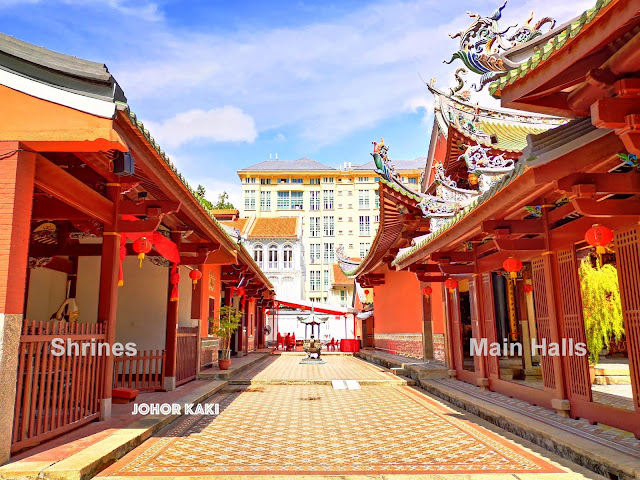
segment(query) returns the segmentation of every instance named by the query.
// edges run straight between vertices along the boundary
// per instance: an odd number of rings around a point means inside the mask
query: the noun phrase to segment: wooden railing
[[[43,441],[89,422],[99,416],[105,366],[105,357],[93,355],[91,351],[91,344],[105,342],[104,324],[84,324],[80,323],[23,321],[18,356],[17,381],[11,451],[15,452]],[[66,348],[68,342],[78,344],[78,353],[65,351],[63,355],[55,356],[51,342],[58,338],[62,339]],[[89,344],[87,355],[82,356],[83,346]]]
[[[122,387],[133,388],[142,391],[152,391],[163,390],[164,383],[165,350],[159,349],[157,350],[144,350],[135,356],[126,356],[114,357],[114,379],[113,388]]]
[[[196,378],[197,370],[197,356],[199,340],[199,327],[179,327],[178,333],[177,344],[176,375],[176,385],[181,385]]]

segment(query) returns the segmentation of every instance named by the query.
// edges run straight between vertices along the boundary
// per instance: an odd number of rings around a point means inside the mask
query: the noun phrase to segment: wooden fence
[[[135,356],[122,356],[114,358],[114,388],[121,387],[135,388],[141,391],[152,391],[163,390],[164,384],[165,350],[159,349],[157,350],[144,350]]]
[[[97,344],[105,341],[104,324],[23,321],[19,347],[16,396],[11,451],[15,452],[77,427],[99,417],[105,365],[105,357],[93,355],[90,349],[97,348]],[[69,344],[72,348],[57,356],[61,349],[51,343],[55,339],[62,339],[65,350]]]

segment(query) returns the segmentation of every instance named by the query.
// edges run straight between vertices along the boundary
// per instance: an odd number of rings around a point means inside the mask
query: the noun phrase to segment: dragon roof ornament
[[[339,245],[335,250],[337,260],[340,267],[344,272],[350,272],[355,270],[360,264],[360,262],[354,260],[347,256],[343,245]]]
[[[467,146],[465,153],[458,157],[459,160],[464,160],[470,173],[477,173],[475,172],[486,173],[492,172],[497,173],[506,173],[514,168],[514,161],[511,159],[505,159],[504,154],[494,155],[488,155],[489,148],[482,147],[481,145],[476,145],[474,146]]]
[[[444,62],[448,64],[459,58],[469,70],[481,75],[481,79],[477,87],[474,83],[473,87],[476,91],[480,91],[488,83],[506,75],[508,71],[516,68],[520,65],[504,57],[505,52],[512,48],[529,41],[542,34],[541,28],[546,24],[550,24],[550,31],[555,25],[555,20],[549,17],[544,17],[533,25],[533,11],[524,25],[520,26],[509,26],[503,31],[498,23],[502,16],[502,10],[506,7],[507,1],[490,16],[486,17],[467,11],[467,15],[475,20],[467,29],[454,34],[450,34],[450,38],[460,38],[459,50],[453,54],[450,60]],[[512,28],[517,28],[512,35],[507,34]]]

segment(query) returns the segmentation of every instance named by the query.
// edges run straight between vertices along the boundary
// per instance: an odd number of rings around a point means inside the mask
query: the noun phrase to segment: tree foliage
[[[608,347],[612,340],[619,341],[624,334],[624,326],[617,271],[615,267],[609,264],[601,266],[600,259],[596,258],[594,267],[590,256],[586,256],[581,262],[579,270],[581,293],[589,359],[592,364],[597,364],[601,350]]]
[[[213,325],[211,332],[219,338],[221,342],[220,346],[221,350],[226,351],[230,350],[230,340],[233,333],[237,331],[242,321],[243,314],[239,310],[232,306],[222,306],[219,310],[219,319],[210,318],[209,320]]]
[[[205,198],[205,194],[206,192],[205,187],[199,184],[196,190],[196,194],[200,199],[204,205],[207,210],[211,210],[213,208],[213,204]]]
[[[224,191],[220,194],[219,194],[217,203],[213,205],[214,210],[215,209],[235,209],[234,205],[229,201],[229,197],[228,192]]]

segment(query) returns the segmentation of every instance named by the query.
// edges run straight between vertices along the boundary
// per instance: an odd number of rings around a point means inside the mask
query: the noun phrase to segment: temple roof
[[[353,285],[353,280],[348,279],[338,264],[332,265],[333,276],[333,280],[332,284],[336,286],[349,286]]]
[[[126,103],[126,97],[115,79],[111,74],[105,64],[86,60],[52,51],[29,43],[4,34],[0,33],[0,69],[50,86],[85,96],[113,102],[121,102]]]
[[[507,85],[511,85],[522,79],[553,57],[559,52],[569,48],[592,21],[598,17],[600,13],[610,5],[615,4],[617,0],[598,0],[595,6],[573,20],[551,31],[545,37],[546,42],[540,46],[540,39],[504,52],[506,57],[515,56],[528,56],[528,58],[496,81],[490,84],[489,91],[492,96],[499,97],[503,88]]]
[[[237,219],[233,221],[220,221],[221,224],[225,226],[230,227],[231,229],[240,231],[241,234],[243,234],[246,232],[244,231],[248,224],[249,219],[247,218],[240,218],[242,219]]]
[[[337,169],[305,157],[294,160],[272,160],[264,161],[242,169],[238,172],[259,171],[305,171],[312,170],[321,171],[332,171]]]

